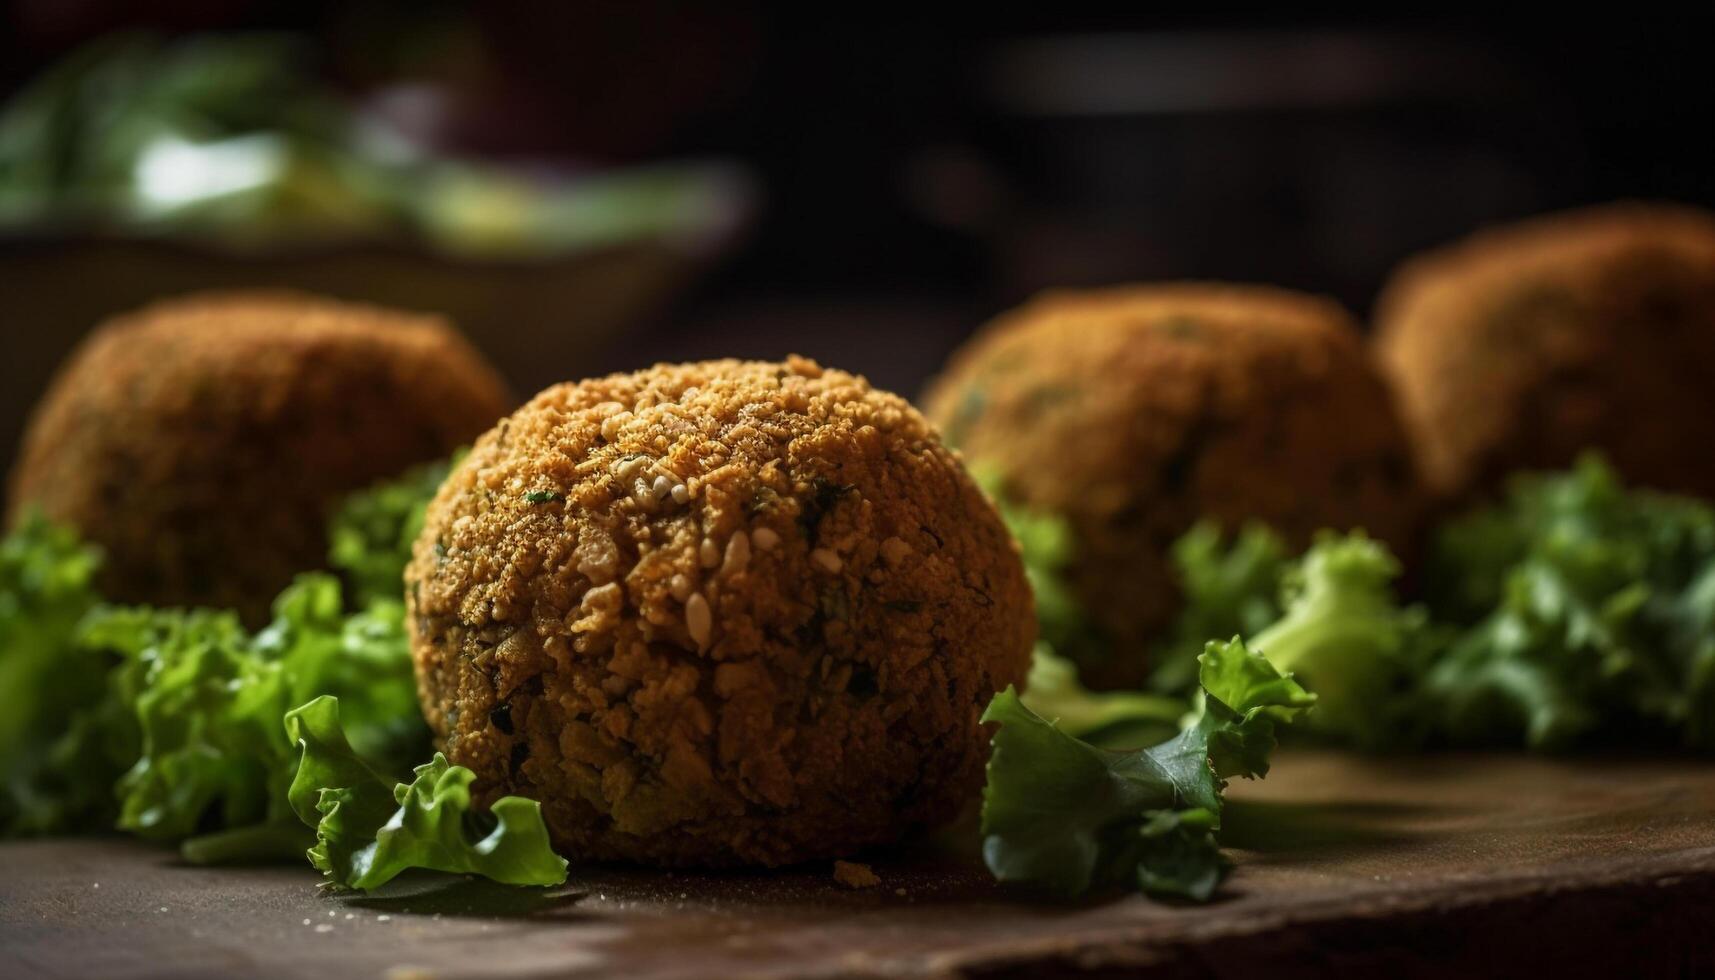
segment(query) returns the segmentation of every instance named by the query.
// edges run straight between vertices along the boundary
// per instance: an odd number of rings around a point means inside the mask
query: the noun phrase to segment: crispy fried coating
[[[290,293],[260,292],[192,295],[154,305],[99,325],[64,365],[32,417],[11,482],[11,519],[31,505],[76,528],[106,552],[102,587],[118,601],[236,608],[252,624],[266,619],[270,602],[296,573],[325,564],[327,512],[347,493],[419,463],[444,456],[484,431],[513,404],[501,380],[474,349],[440,319]]]
[[[1075,536],[1075,558],[1067,576],[1086,613],[1106,636],[1086,649],[1070,650],[1087,682],[1103,687],[1137,685],[1147,673],[1147,647],[1175,614],[1179,602],[1168,556],[1173,541],[1202,517],[1231,527],[1252,519],[1267,522],[1300,546],[1320,527],[1361,527],[1398,546],[1409,538],[1417,511],[1416,479],[1391,398],[1369,361],[1349,316],[1332,301],[1265,287],[1185,283],[1049,293],[996,320],[956,354],[927,397],[927,413],[974,464],[994,468],[1006,497],[1066,517]]]
[[[1377,343],[1418,444],[1426,477],[1439,493],[1454,500],[1489,490],[1514,469],[1564,466],[1586,449],[1600,449],[1631,481],[1715,498],[1715,455],[1708,451],[1715,434],[1715,213],[1673,205],[1617,204],[1552,215],[1484,232],[1409,261],[1394,276],[1379,302]]]
[[[851,375],[792,358],[784,363],[725,361],[672,365],[549,388],[480,439],[434,500],[407,576],[413,649],[425,713],[451,761],[474,769],[482,800],[513,792],[540,800],[554,841],[568,856],[676,866],[776,865],[842,855],[953,816],[982,783],[988,740],[978,718],[995,691],[1022,679],[1035,633],[1033,606],[1016,548],[989,502],[915,409]]]

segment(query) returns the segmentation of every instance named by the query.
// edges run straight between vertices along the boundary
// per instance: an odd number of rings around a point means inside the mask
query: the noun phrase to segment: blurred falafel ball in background
[[[1300,548],[1321,528],[1361,528],[1402,550],[1409,544],[1419,512],[1419,488],[1399,418],[1350,316],[1333,301],[1269,287],[1208,283],[1165,283],[1045,294],[991,323],[954,355],[926,397],[927,413],[970,463],[995,473],[1003,498],[1066,518],[1075,539],[1066,578],[1094,629],[1094,641],[1068,650],[1086,683],[1103,688],[1140,686],[1149,673],[1148,650],[1170,624],[1180,603],[1169,548],[1193,524],[1208,517],[1230,530],[1254,520],[1271,526]]]
[[[1407,261],[1393,277],[1378,303],[1376,343],[1416,439],[1426,480],[1437,494],[1452,501],[1489,491],[1516,468],[1561,468],[1587,449],[1601,450],[1627,479],[1647,486],[1715,498],[1715,456],[1707,450],[1715,436],[1715,214],[1682,205],[1621,203],[1556,214],[1486,231]]]
[[[504,383],[478,352],[440,318],[286,292],[204,293],[165,301],[100,324],[63,365],[30,420],[11,480],[10,521],[32,508],[75,528],[105,552],[101,586],[112,601],[236,609],[249,625],[265,622],[274,596],[298,573],[326,565],[326,519],[345,495],[466,445],[513,405]]]
[[[783,363],[726,360],[670,366],[549,387],[479,440],[433,500],[407,576],[410,632],[426,716],[451,761],[474,769],[480,799],[515,793],[539,800],[554,842],[564,853],[666,866],[776,865],[841,856],[953,818],[981,787],[989,739],[978,719],[993,695],[1026,673],[1035,631],[1032,599],[1016,548],[992,505],[914,407],[854,376],[794,357]]]

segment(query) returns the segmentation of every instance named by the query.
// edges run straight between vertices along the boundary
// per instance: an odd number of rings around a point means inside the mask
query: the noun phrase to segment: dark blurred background
[[[1174,276],[1264,281],[1335,295],[1363,315],[1392,265],[1412,252],[1501,219],[1627,196],[1715,204],[1715,6],[1662,18],[1557,12],[1554,21],[1193,12],[1098,16],[1071,4],[941,19],[839,19],[818,5],[521,0],[493,3],[275,2],[11,0],[0,55],[0,91],[14,94],[93,40],[135,30],[166,38],[281,30],[301,39],[293,69],[340,108],[339,140],[360,129],[363,165],[409,158],[410,192],[357,199],[294,188],[263,209],[197,217],[112,204],[11,211],[0,237],[0,328],[8,365],[0,431],[9,446],[48,370],[91,319],[154,295],[202,285],[289,284],[453,313],[527,393],[548,382],[667,359],[804,352],[912,395],[958,341],[987,317],[1043,288]],[[41,162],[28,144],[68,125],[59,118],[0,133],[0,183]],[[176,194],[202,171],[149,143],[150,175]],[[223,120],[223,136],[273,123]]]

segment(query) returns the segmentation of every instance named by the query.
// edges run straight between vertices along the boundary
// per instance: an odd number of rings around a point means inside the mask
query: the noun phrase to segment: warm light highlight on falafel
[[[1167,553],[1174,540],[1204,516],[1230,526],[1261,520],[1301,546],[1321,527],[1361,527],[1400,548],[1408,541],[1417,512],[1416,482],[1398,417],[1347,313],[1332,301],[1262,286],[1184,283],[1049,293],[999,318],[956,354],[927,397],[927,413],[971,462],[995,469],[1009,498],[1066,517],[1076,537],[1076,558],[1068,576],[1087,613],[1108,637],[1095,650],[1073,650],[1085,679],[1099,686],[1134,686],[1145,677],[1147,643],[1168,624],[1178,604]]]
[[[1515,468],[1560,468],[1591,447],[1602,451],[1631,482],[1715,498],[1715,457],[1707,450],[1715,433],[1715,213],[1674,205],[1618,204],[1547,216],[1488,231],[1409,261],[1393,276],[1378,305],[1378,347],[1416,437],[1426,477],[1436,490],[1452,499],[1491,489]]]
[[[272,598],[298,573],[325,564],[327,512],[347,493],[453,451],[489,427],[512,404],[503,383],[477,352],[439,318],[285,292],[202,294],[163,302],[99,325],[64,365],[32,417],[11,482],[11,519],[30,506],[78,529],[106,553],[102,588],[115,601],[236,608],[252,623],[265,620]]]
[[[452,761],[475,769],[482,799],[514,793],[540,800],[556,845],[572,858],[633,860],[668,866],[774,865],[842,855],[951,818],[981,785],[989,741],[978,719],[994,692],[1023,678],[1035,630],[1032,602],[1015,547],[991,505],[915,409],[857,377],[794,358],[784,363],[723,361],[667,366],[549,388],[478,441],[433,502],[407,576],[413,648],[426,715]]]

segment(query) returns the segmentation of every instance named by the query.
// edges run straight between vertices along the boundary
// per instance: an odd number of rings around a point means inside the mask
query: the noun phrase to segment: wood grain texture
[[[870,858],[882,885],[851,891],[820,866],[781,873],[698,875],[577,867],[567,887],[546,893],[425,875],[366,896],[321,894],[308,868],[205,869],[182,866],[171,853],[123,840],[27,842],[0,846],[0,977],[474,977],[624,976],[631,980],[703,976],[1100,977],[1521,976],[1697,976],[1715,973],[1715,767],[1695,760],[1543,760],[1496,756],[1444,756],[1387,760],[1295,751],[1285,755],[1268,781],[1236,785],[1227,834],[1241,865],[1219,902],[1202,908],[1164,905],[1131,895],[1067,905],[992,884],[963,847],[970,833]]]

